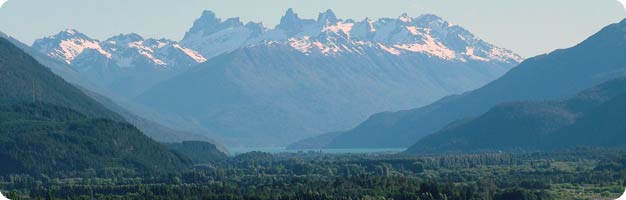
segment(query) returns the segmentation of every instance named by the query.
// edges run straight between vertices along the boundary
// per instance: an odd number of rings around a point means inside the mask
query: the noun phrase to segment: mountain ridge
[[[430,105],[415,109],[375,114],[356,127],[345,132],[328,144],[325,148],[392,147],[407,147],[422,137],[435,132],[455,120],[479,115],[498,103],[520,100],[537,100],[559,98],[576,93],[597,84],[625,74],[626,60],[623,55],[626,50],[626,42],[623,38],[625,33],[626,19],[618,23],[609,25],[579,44],[568,49],[561,49],[548,54],[537,56],[526,60],[500,78],[479,89],[460,95],[449,96]],[[363,138],[367,138],[367,142],[359,143],[353,142]]]
[[[477,38],[468,31],[458,26],[450,24],[437,16],[431,14],[413,18],[405,14],[395,19],[389,18],[381,18],[375,21],[368,19],[361,21],[338,19],[331,9],[319,14],[318,19],[301,19],[292,9],[288,9],[274,29],[268,29],[259,24],[253,28],[249,28],[243,25],[239,18],[230,18],[224,21],[216,17],[215,13],[211,11],[205,11],[186,34],[181,43],[199,52],[208,58],[249,46],[260,45],[277,42],[286,43],[306,54],[313,50],[326,55],[346,51],[358,51],[361,45],[378,46],[393,55],[405,53],[420,53],[446,59],[473,60],[497,60],[503,62],[516,63],[522,61],[521,57],[508,50],[496,47]],[[445,46],[443,38],[453,39],[445,29],[449,29],[453,32],[461,36]],[[454,46],[454,51],[448,48]],[[342,44],[340,40],[344,40]]]
[[[457,123],[453,126],[449,126],[434,134],[425,137],[409,148],[405,153],[460,153],[492,151],[550,151],[586,145],[597,147],[610,148],[626,144],[620,139],[626,128],[618,125],[626,120],[622,115],[616,114],[624,111],[623,101],[626,97],[626,78],[621,77],[590,88],[574,96],[561,100],[533,102],[514,102],[497,105],[484,114],[473,119]]]
[[[192,66],[208,60],[193,50],[184,47],[174,41],[166,39],[146,39],[135,33],[117,35],[102,41],[93,39],[84,34],[72,29],[67,29],[55,35],[36,40],[33,44],[32,48],[58,61],[68,64],[81,76],[86,78],[101,87],[108,89],[128,98],[132,98],[155,84],[187,69]]]

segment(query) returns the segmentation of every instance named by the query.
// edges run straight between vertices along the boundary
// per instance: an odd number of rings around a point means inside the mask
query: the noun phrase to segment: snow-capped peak
[[[522,58],[508,50],[497,47],[481,40],[463,28],[451,24],[435,15],[424,15],[414,18],[405,13],[394,19],[384,18],[376,20],[366,19],[360,22],[349,19],[345,20],[338,20],[330,10],[321,14],[316,25],[306,25],[301,28],[301,32],[286,40],[293,48],[306,54],[310,54],[317,49],[325,55],[335,55],[346,53],[362,52],[365,48],[377,48],[382,51],[397,56],[405,54],[424,54],[428,56],[444,60],[465,62],[474,61],[498,61],[515,63],[520,62]],[[297,16],[290,9],[287,13],[292,16]],[[316,27],[320,27],[321,30],[315,31]]]
[[[266,30],[261,23],[250,22],[244,25],[239,18],[230,18],[223,21],[215,16],[213,12],[209,11],[205,11],[201,17],[195,21],[193,26],[185,35],[180,45],[193,49],[200,53],[206,58],[214,57],[223,53],[228,52],[247,45],[256,43]]]
[[[91,38],[73,29],[68,29],[61,32],[56,35],[37,40],[33,43],[33,48],[51,57],[72,65],[81,65],[76,67],[82,69],[86,69],[96,66],[104,67],[113,63],[118,67],[125,67],[152,66],[162,68],[166,68],[172,66],[189,66],[208,60],[198,53],[190,49],[183,47],[176,42],[165,39],[145,39],[137,34],[121,34],[110,38],[101,42]]]
[[[137,34],[132,33],[130,34],[121,34],[108,39],[104,41],[103,47],[114,55],[112,60],[120,67],[154,66],[165,68],[172,66],[187,66],[206,61],[206,58],[202,57],[196,52],[187,48],[182,47],[181,45],[174,41],[166,39],[145,39]]]
[[[241,22],[237,19],[222,21],[215,17],[213,12],[205,12],[180,43],[199,52],[207,58],[209,58],[244,47],[268,44],[285,44],[308,55],[320,53],[322,55],[340,55],[344,53],[362,53],[367,49],[373,49],[396,56],[419,54],[439,59],[457,62],[487,61],[519,62],[522,58],[510,51],[492,45],[480,39],[461,27],[449,23],[436,15],[429,14],[416,17],[412,17],[405,13],[394,19],[390,18],[382,18],[377,20],[367,19],[357,22],[351,19],[340,20],[331,9],[319,14],[318,19],[301,19],[293,9],[288,9],[277,26],[273,29],[266,29],[259,25],[254,29],[248,26],[238,27]],[[200,22],[208,22],[203,24],[213,24],[207,30],[199,31]]]
[[[100,45],[98,40],[92,39],[85,35],[73,29],[67,29],[55,35],[37,40],[33,44],[33,48],[38,49],[40,52],[45,54],[60,61],[70,64],[76,57],[88,49],[92,49],[105,56],[109,58],[111,57],[111,54],[103,50]]]

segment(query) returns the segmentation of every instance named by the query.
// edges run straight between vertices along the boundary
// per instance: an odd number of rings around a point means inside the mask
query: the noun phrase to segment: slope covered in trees
[[[89,119],[84,115],[67,108],[41,103],[27,103],[23,104],[0,105],[0,165],[0,174],[21,173],[37,174],[42,173],[54,173],[60,171],[70,171],[90,169],[117,168],[124,168],[133,169],[139,172],[164,172],[185,169],[190,166],[190,162],[183,156],[169,151],[163,146],[153,141],[129,124],[106,119]]]
[[[122,167],[140,171],[151,172],[182,170],[190,167],[190,161],[183,156],[172,152],[150,139],[133,126],[125,122],[121,117],[85,95],[79,90],[55,75],[27,54],[7,40],[0,37],[0,150],[0,174],[17,173],[47,173],[88,169],[117,168]]]
[[[206,164],[225,159],[228,157],[224,152],[220,151],[218,147],[214,144],[208,142],[200,141],[184,141],[181,143],[174,143],[166,144],[167,147],[186,156],[190,159],[197,164]]]

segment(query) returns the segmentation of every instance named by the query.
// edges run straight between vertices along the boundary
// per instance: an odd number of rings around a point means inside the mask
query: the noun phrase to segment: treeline
[[[178,177],[161,180],[161,183],[151,184],[140,183],[130,184],[112,184],[100,179],[93,179],[86,182],[81,181],[74,183],[55,183],[51,186],[45,188],[41,182],[14,182],[15,185],[24,184],[23,186],[34,187],[29,190],[28,197],[24,196],[14,195],[14,199],[26,198],[61,199],[214,199],[224,200],[234,199],[256,199],[260,200],[291,199],[390,199],[405,200],[426,199],[430,200],[439,199],[461,200],[480,199],[516,199],[511,197],[530,199],[545,199],[551,196],[546,191],[539,192],[518,188],[503,190],[493,187],[485,187],[479,183],[453,184],[443,184],[421,181],[417,178],[397,177],[388,177],[368,175],[361,175],[350,178],[318,179],[310,177],[261,177],[249,178],[238,181],[212,182],[201,183]],[[32,181],[31,177],[20,177],[27,179],[15,181]],[[14,189],[10,194],[17,194],[18,189]]]
[[[535,199],[585,199],[614,196],[622,192],[626,173],[626,159],[622,150],[578,149],[566,152],[550,153],[506,154],[502,153],[413,157],[402,155],[332,155],[315,153],[271,155],[266,153],[254,152],[196,166],[194,169],[175,173],[162,173],[142,174],[122,168],[114,168],[48,175],[13,175],[0,177],[0,188],[17,198],[66,199],[225,199],[360,199],[475,199],[498,200]]]
[[[18,173],[37,174],[52,174],[60,172],[82,171],[87,169],[122,168],[133,169],[137,171],[177,171],[190,169],[193,163],[183,156],[172,152],[165,147],[153,141],[131,125],[126,123],[108,119],[93,119],[71,109],[40,102],[34,103],[10,103],[6,101],[0,101],[0,165],[0,175],[5,175]]]

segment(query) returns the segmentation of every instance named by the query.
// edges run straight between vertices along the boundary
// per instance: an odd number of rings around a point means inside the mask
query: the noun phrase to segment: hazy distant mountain
[[[626,91],[626,78],[621,78],[595,87],[563,101],[510,103],[499,105],[482,115],[473,119],[455,123],[432,135],[427,136],[408,149],[406,153],[448,153],[455,152],[460,153],[490,151],[544,151],[581,146],[614,147],[626,145]]]
[[[323,148],[329,144],[338,136],[342,134],[342,132],[335,132],[333,133],[328,133],[321,135],[304,139],[288,145],[286,148],[291,150],[296,149],[306,150],[317,149]]]
[[[465,94],[447,97],[430,105],[416,109],[397,112],[391,112],[376,114],[352,130],[347,131],[336,138],[326,147],[339,148],[350,148],[359,147],[363,148],[384,147],[407,147],[424,136],[436,132],[448,124],[456,120],[480,115],[499,103],[522,100],[537,100],[558,98],[572,95],[592,86],[619,76],[626,74],[626,34],[626,20],[620,23],[611,25],[603,29],[583,42],[569,49],[559,50],[546,55],[542,55],[526,60],[501,78],[481,88]]]
[[[140,171],[171,171],[189,168],[191,163],[185,158],[169,151],[163,146],[148,138],[133,126],[125,122],[123,118],[96,102],[37,62],[36,60],[4,38],[0,38],[0,150],[0,174],[19,173],[36,174],[91,169],[98,169],[114,167],[126,167]]]
[[[338,19],[331,10],[320,14],[317,20],[301,19],[290,9],[274,29],[267,29],[251,23],[244,25],[236,18],[223,21],[216,18],[212,12],[206,11],[194,24],[181,43],[208,58],[218,55],[180,75],[159,84],[137,98],[141,102],[165,113],[182,116],[200,124],[218,134],[231,145],[285,145],[295,140],[328,131],[341,130],[354,126],[371,114],[380,111],[405,109],[429,103],[447,95],[459,93],[479,87],[500,76],[518,63],[521,58],[512,52],[492,45],[479,39],[465,29],[447,22],[433,15],[412,18],[406,15],[393,19],[366,20],[360,21]]]
[[[85,91],[86,94],[100,103],[110,110],[115,112],[124,117],[124,119],[135,126],[148,136],[156,141],[164,143],[179,143],[185,141],[206,141],[217,145],[217,142],[205,136],[185,131],[175,130],[160,124],[151,120],[146,119],[136,114],[117,104],[112,100],[100,94],[89,91]],[[220,147],[224,152],[226,150],[220,146]]]
[[[75,30],[69,29],[52,36],[37,40],[33,43],[32,48],[59,61],[67,63],[83,76],[92,82],[117,93],[131,98],[140,93],[154,84],[185,70],[189,67],[207,60],[195,51],[183,47],[176,42],[165,39],[145,39],[136,34],[119,35],[103,41],[94,40]]]

